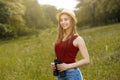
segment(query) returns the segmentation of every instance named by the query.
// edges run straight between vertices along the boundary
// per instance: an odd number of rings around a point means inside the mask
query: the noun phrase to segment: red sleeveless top
[[[74,39],[76,39],[78,37],[78,35],[74,35],[72,38],[65,41],[62,41],[62,42],[58,43],[55,44],[55,53],[56,53],[57,60],[60,60],[61,61],[61,58],[64,58],[62,59],[62,62],[64,62],[64,63],[72,63],[76,61],[75,58],[76,58],[77,52],[78,52],[79,48],[75,47],[73,44]],[[63,54],[64,54],[64,57],[63,57]],[[66,49],[65,46],[66,46]],[[65,52],[63,53],[63,52]]]

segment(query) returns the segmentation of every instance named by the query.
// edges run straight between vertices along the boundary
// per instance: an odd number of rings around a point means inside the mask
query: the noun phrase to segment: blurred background
[[[90,56],[91,60],[91,64],[87,66],[83,67],[80,67],[81,70],[84,78],[84,80],[119,80],[120,78],[120,0],[74,0],[76,4],[74,4],[69,7],[68,4],[73,3],[68,0],[60,1],[65,5],[61,7],[60,8],[61,3],[58,8],[57,5],[45,4],[41,4],[42,0],[36,1],[38,0],[0,0],[0,80],[57,80],[55,79],[57,78],[52,75],[52,71],[50,65],[54,58],[54,45],[53,45],[57,35],[57,22],[55,17],[56,13],[60,11],[64,8],[69,8],[75,11],[78,20],[77,27],[78,32],[84,39],[86,43]],[[82,57],[78,54],[77,59],[78,57],[78,60]]]

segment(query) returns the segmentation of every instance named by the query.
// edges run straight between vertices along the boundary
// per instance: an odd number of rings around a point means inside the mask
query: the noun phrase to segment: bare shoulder
[[[80,36],[79,36],[73,41],[73,45],[77,47],[80,45],[82,45],[84,43],[84,39]]]
[[[77,42],[81,42],[84,41],[82,37],[80,36],[79,36],[73,41]]]

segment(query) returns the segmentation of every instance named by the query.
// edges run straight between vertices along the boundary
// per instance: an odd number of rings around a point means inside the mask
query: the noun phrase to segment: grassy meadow
[[[34,35],[30,36],[20,37],[16,39],[1,41],[0,42],[0,80],[56,80],[56,76],[55,78],[52,74],[52,71],[50,65],[54,58],[54,50],[53,45],[56,38],[57,29],[52,27],[44,30],[40,30],[38,35]],[[112,25],[106,25],[108,26],[94,28],[83,30],[78,29],[78,33],[83,37],[86,43],[89,53],[91,61],[91,64],[87,66],[81,67],[80,68],[82,72],[84,79],[85,80],[119,80],[120,78],[120,24],[114,24]],[[80,54],[79,53],[77,57],[78,61],[81,57]]]

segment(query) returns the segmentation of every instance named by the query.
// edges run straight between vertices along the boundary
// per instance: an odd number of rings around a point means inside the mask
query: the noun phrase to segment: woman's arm
[[[68,65],[71,67],[69,68],[80,67],[84,65],[91,63],[90,62],[88,51],[86,47],[86,45],[82,37],[79,36],[79,37],[74,40],[73,45],[79,48],[80,54],[81,52],[82,59],[74,63]]]

